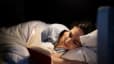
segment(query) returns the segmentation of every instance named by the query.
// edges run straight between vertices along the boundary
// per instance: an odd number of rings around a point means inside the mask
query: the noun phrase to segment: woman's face
[[[80,41],[80,36],[84,35],[84,33],[81,28],[74,26],[76,27],[73,27],[70,31],[71,38],[77,41]]]
[[[66,32],[65,31],[62,37],[61,37],[58,43],[59,43],[58,47],[62,47],[66,49],[73,49],[78,47],[81,46],[80,39],[79,38],[82,34],[83,36],[83,32],[80,28],[76,27],[73,27],[70,31]]]

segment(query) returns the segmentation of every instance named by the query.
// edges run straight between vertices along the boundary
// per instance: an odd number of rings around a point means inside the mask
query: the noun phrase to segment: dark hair
[[[67,30],[63,30],[59,35],[58,40],[56,42],[55,47],[60,40],[64,33],[65,32],[67,32]]]
[[[96,26],[90,22],[88,21],[84,21],[82,22],[73,22],[70,29],[72,29],[74,27],[78,27],[82,29],[85,35],[86,34],[87,34],[91,32],[96,29]]]

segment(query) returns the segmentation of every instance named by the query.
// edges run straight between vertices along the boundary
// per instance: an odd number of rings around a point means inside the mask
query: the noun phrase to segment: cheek
[[[71,39],[72,38],[67,38],[65,41],[66,44],[68,44],[72,42]]]
[[[65,44],[64,43],[64,38],[61,38],[58,43],[61,45]]]
[[[72,40],[71,39],[67,39],[69,40],[66,40],[65,44],[68,49],[71,49],[75,47],[75,45],[74,45]]]

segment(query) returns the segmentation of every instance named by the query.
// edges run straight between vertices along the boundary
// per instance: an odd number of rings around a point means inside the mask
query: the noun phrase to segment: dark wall
[[[16,1],[10,0],[12,1],[8,0],[0,0],[0,26],[4,26],[9,25],[17,23],[13,21],[16,21],[17,20],[16,11]],[[17,13],[22,13],[22,11],[21,11]],[[23,16],[17,15],[21,17]]]
[[[0,1],[0,25],[4,25],[4,26],[16,24],[30,20],[40,20],[44,21],[48,23],[56,23],[54,22],[62,23],[68,25],[75,20],[89,20],[95,23],[96,19],[96,14],[97,8],[101,5],[108,5],[111,0],[108,0],[108,2],[109,1],[108,3],[107,1],[107,0],[102,0],[98,1],[100,0],[36,0],[38,1],[33,0],[29,1],[30,0],[9,0],[11,1],[7,0],[2,0],[4,1]]]
[[[47,22],[52,23],[56,22],[63,23],[67,25],[73,21],[76,20],[92,20],[94,23],[93,19],[94,20],[96,16],[96,10],[97,8],[96,1],[86,0],[88,1],[82,0],[48,0],[46,1],[42,0],[37,2],[33,1],[32,2],[30,1],[29,0],[27,4],[26,2],[25,9],[26,13],[25,15],[27,20],[36,19],[40,19]],[[32,12],[31,14],[29,13]]]

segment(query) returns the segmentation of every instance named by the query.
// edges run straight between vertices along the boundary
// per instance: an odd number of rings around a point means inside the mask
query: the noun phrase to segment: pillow
[[[97,30],[92,31],[94,32],[89,33],[86,35],[80,36],[80,40],[83,46],[92,47],[96,47],[97,43]]]
[[[77,49],[70,50],[62,55],[63,60],[64,59],[71,60],[76,61],[74,60],[79,61],[84,61],[82,50],[81,48],[77,48]]]
[[[80,48],[74,49],[73,49],[67,52],[63,55],[62,56],[63,60],[64,59],[75,61],[78,61],[85,62],[89,64],[97,64],[96,59],[96,53],[93,53],[95,52],[87,48],[83,47]]]

